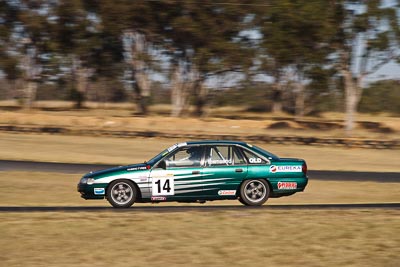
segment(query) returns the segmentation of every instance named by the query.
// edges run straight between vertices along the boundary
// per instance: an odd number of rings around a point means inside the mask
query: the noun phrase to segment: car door
[[[164,158],[165,164],[165,169],[155,168],[150,174],[151,191],[152,199],[167,200],[173,200],[182,201],[195,199],[202,195],[202,166],[204,159],[204,148],[200,146],[187,146],[181,148]]]
[[[234,198],[241,183],[247,175],[247,164],[240,150],[235,145],[211,145],[206,147],[203,174],[203,196],[214,198]]]

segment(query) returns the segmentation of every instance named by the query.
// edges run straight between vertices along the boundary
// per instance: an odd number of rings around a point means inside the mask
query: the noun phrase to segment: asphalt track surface
[[[272,210],[327,210],[338,209],[342,210],[383,209],[400,210],[400,203],[367,203],[355,204],[351,203],[349,204],[322,204],[264,205],[260,207],[249,207],[237,205],[211,205],[185,206],[183,203],[182,206],[156,206],[152,205],[146,206],[136,206],[126,209],[117,209],[110,207],[98,206],[100,207],[86,207],[82,206],[78,207],[66,206],[13,206],[0,206],[0,213],[16,212],[19,213],[42,212],[154,212],[158,213],[163,212],[180,212],[195,211],[204,212],[230,210],[240,211],[253,210],[261,210],[265,211]],[[49,172],[77,174],[78,178],[86,172],[114,167],[116,165],[86,164],[58,163],[40,162],[0,160],[0,171],[16,171]],[[315,171],[309,170],[308,175],[310,180],[351,181],[364,181],[383,182],[400,183],[400,173],[388,172],[360,172],[338,171]]]
[[[91,164],[61,163],[24,161],[20,161],[0,160],[0,171],[21,171],[44,172],[53,172],[62,173],[77,174],[78,178],[84,174],[93,171],[114,167],[117,165]],[[362,181],[383,182],[400,183],[400,172],[362,172],[340,171],[321,171],[309,170],[307,174],[310,180],[320,180],[343,181]]]

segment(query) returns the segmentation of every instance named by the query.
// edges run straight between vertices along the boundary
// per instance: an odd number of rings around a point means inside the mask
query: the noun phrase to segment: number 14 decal
[[[169,195],[174,195],[174,180],[175,179],[167,177],[169,178],[153,178],[152,181],[152,194],[153,196],[164,195],[162,196]]]

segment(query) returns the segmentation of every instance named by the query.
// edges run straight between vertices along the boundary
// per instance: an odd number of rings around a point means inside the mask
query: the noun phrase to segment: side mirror
[[[166,168],[166,164],[165,160],[163,160],[159,162],[157,166],[157,168],[161,168],[165,170]]]

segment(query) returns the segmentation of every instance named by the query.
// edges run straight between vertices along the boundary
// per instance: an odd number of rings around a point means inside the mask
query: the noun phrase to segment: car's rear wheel
[[[113,207],[118,208],[127,208],[131,206],[135,201],[137,196],[137,190],[135,186],[132,182],[124,180],[118,180],[113,182],[112,182],[107,189],[107,199],[108,201]]]
[[[264,180],[258,179],[254,179],[252,180],[248,180],[244,181],[242,185],[241,185],[239,201],[245,205],[252,206],[259,206],[265,203],[267,200],[270,194],[270,189],[268,183]]]

